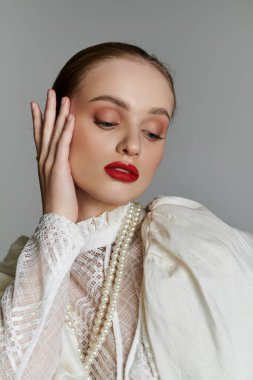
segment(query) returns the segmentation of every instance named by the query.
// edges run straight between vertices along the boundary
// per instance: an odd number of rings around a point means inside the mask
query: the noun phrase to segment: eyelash
[[[103,121],[96,119],[94,121],[96,125],[98,125],[100,128],[105,129],[109,129],[113,126],[117,126],[119,124],[115,124],[108,122]],[[148,132],[149,136],[154,136],[150,138],[152,139],[151,140],[155,141],[156,140],[161,140],[166,138],[163,138],[150,132]],[[107,127],[104,126],[107,125]],[[108,126],[109,124],[109,128]]]

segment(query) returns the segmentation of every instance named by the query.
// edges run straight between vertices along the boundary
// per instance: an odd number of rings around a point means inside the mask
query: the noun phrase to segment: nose
[[[140,137],[138,132],[132,131],[131,132],[127,131],[123,136],[117,146],[117,152],[121,154],[126,154],[130,156],[136,156],[138,157],[141,151],[141,142]]]

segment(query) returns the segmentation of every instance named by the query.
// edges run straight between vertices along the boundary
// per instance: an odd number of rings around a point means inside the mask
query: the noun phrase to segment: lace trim
[[[97,233],[111,228],[112,226],[119,225],[122,221],[127,212],[129,207],[130,207],[130,201],[129,203],[118,207],[112,210],[103,212],[103,213],[98,216],[94,217],[91,217],[82,221],[77,222],[76,224],[84,236],[88,236],[93,235]]]
[[[154,372],[151,367],[154,367],[153,363],[153,359],[147,347],[145,348],[143,337],[142,335],[141,335],[139,343],[138,343],[134,361],[129,374],[129,380],[153,380],[158,379],[158,375],[156,371]]]

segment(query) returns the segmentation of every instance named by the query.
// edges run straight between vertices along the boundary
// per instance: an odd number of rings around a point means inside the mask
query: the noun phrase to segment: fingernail
[[[48,97],[51,98],[53,94],[53,91],[50,89],[48,89]]]
[[[66,101],[66,98],[63,97],[61,101],[61,105],[64,105]]]
[[[34,102],[32,102],[30,103],[32,110],[35,110],[36,106]]]

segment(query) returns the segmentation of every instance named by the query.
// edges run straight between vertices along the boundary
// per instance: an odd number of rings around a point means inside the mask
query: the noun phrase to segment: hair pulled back
[[[55,89],[57,102],[56,111],[57,116],[60,108],[60,104],[62,97],[67,96],[70,98],[79,91],[85,77],[88,74],[89,70],[95,67],[105,60],[116,58],[125,58],[148,62],[160,71],[167,80],[173,95],[174,101],[172,116],[173,117],[176,107],[176,97],[173,79],[170,70],[166,64],[161,62],[155,55],[148,54],[145,50],[135,45],[121,42],[106,42],[90,46],[78,52],[69,59],[60,71],[54,82],[52,88]]]

